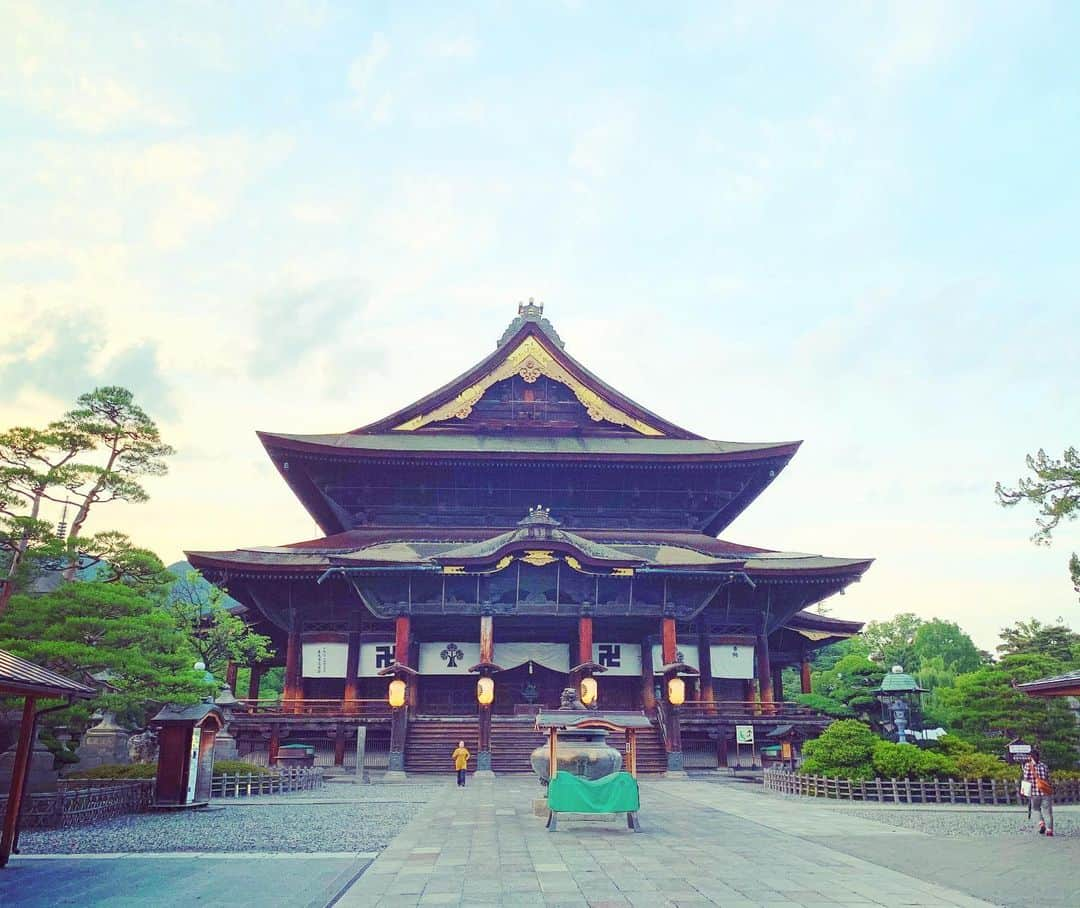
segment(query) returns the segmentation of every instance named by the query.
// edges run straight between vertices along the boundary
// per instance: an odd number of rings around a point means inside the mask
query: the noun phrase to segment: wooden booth
[[[215,737],[224,724],[222,711],[214,704],[201,703],[190,707],[165,706],[151,721],[151,726],[158,729],[159,753],[155,792],[155,806],[162,808],[184,808],[205,806],[209,803],[213,770]]]
[[[43,713],[70,703],[73,699],[89,699],[97,694],[92,688],[73,681],[33,663],[23,660],[4,650],[0,650],[0,696],[23,697],[23,707],[0,841],[0,867],[4,867],[17,842],[20,812],[25,795],[26,783],[38,716]],[[40,710],[36,707],[40,699],[52,700],[58,699],[66,702]]]

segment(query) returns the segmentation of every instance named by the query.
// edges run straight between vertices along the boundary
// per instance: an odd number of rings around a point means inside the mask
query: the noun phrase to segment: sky
[[[710,439],[805,442],[795,460],[723,537],[769,548],[878,559],[861,583],[826,603],[834,616],[873,620],[904,611],[957,621],[988,649],[1002,626],[1030,616],[1080,625],[1066,559],[1080,544],[1080,524],[1060,527],[1050,548],[1033,545],[1034,508],[1001,509],[993,485],[1023,475],[1025,454],[1079,443],[1077,218],[1080,213],[1080,60],[1074,44],[1080,9],[1072,3],[587,3],[45,3],[0,1],[0,426],[45,424],[98,384],[128,385],[178,451],[146,504],[101,506],[87,530],[119,528],[172,563],[184,551],[284,543],[320,535],[265,456],[254,431],[345,432],[401,408],[487,356],[523,299],[538,299],[575,358],[646,407]]]

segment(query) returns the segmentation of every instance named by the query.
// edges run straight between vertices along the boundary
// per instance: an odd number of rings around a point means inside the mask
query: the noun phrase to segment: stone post
[[[129,748],[130,733],[116,723],[113,712],[104,712],[98,724],[86,731],[78,750],[79,762],[78,769],[89,769],[108,764],[127,764],[131,762]]]

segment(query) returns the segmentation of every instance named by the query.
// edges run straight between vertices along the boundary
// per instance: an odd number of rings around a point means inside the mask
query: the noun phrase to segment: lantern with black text
[[[596,679],[591,676],[587,676],[581,679],[580,690],[580,699],[583,705],[590,706],[596,702],[598,691],[598,687]]]
[[[389,705],[394,708],[399,708],[405,705],[406,697],[406,682],[398,678],[391,681],[389,685],[388,696]]]
[[[668,680],[667,685],[668,701],[671,705],[676,706],[682,705],[685,699],[685,683],[680,677],[673,677]]]
[[[489,706],[493,703],[494,697],[494,682],[491,677],[480,677],[477,683],[477,697],[478,703],[482,706]]]

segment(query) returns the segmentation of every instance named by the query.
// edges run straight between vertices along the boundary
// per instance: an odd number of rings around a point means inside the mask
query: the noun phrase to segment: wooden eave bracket
[[[377,672],[377,676],[402,675],[413,677],[418,677],[420,673],[416,670],[408,666],[397,663],[395,663],[382,669]]]
[[[672,674],[685,675],[690,675],[695,676],[700,674],[698,669],[683,662],[677,662],[666,664],[661,667],[661,673],[664,675]]]
[[[491,674],[503,671],[502,667],[492,662],[481,662],[467,669],[469,673],[487,673]]]
[[[607,671],[607,667],[598,663],[591,661],[587,661],[571,668],[570,673],[588,672],[594,674],[602,673]]]

